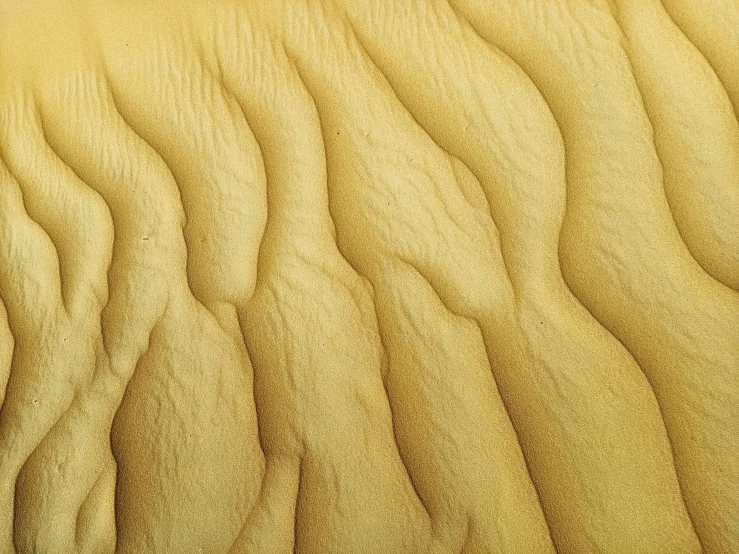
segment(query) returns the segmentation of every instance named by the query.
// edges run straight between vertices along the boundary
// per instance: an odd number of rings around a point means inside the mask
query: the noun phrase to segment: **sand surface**
[[[739,541],[739,0],[38,0],[3,0],[0,10],[0,554],[428,554],[738,554]]]

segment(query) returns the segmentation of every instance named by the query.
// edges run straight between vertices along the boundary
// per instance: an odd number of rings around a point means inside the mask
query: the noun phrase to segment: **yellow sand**
[[[482,553],[509,554],[738,554],[739,545],[739,0],[38,0],[3,0],[0,10],[0,554]]]

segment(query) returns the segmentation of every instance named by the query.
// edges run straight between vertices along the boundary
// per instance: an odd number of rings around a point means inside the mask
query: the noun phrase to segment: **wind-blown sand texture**
[[[0,554],[476,553],[519,554],[738,554],[739,546],[739,0],[185,0],[5,0],[0,12]]]

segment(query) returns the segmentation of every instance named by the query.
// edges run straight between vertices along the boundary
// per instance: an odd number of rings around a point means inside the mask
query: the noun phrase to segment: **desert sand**
[[[396,554],[738,554],[739,548],[739,6],[738,0],[4,0],[0,9],[0,554]]]

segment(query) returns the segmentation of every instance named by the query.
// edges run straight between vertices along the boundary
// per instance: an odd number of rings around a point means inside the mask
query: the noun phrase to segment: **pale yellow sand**
[[[197,1],[5,0],[0,7],[0,554],[104,554],[255,553],[738,554],[739,548],[739,4],[736,0],[342,0]]]

